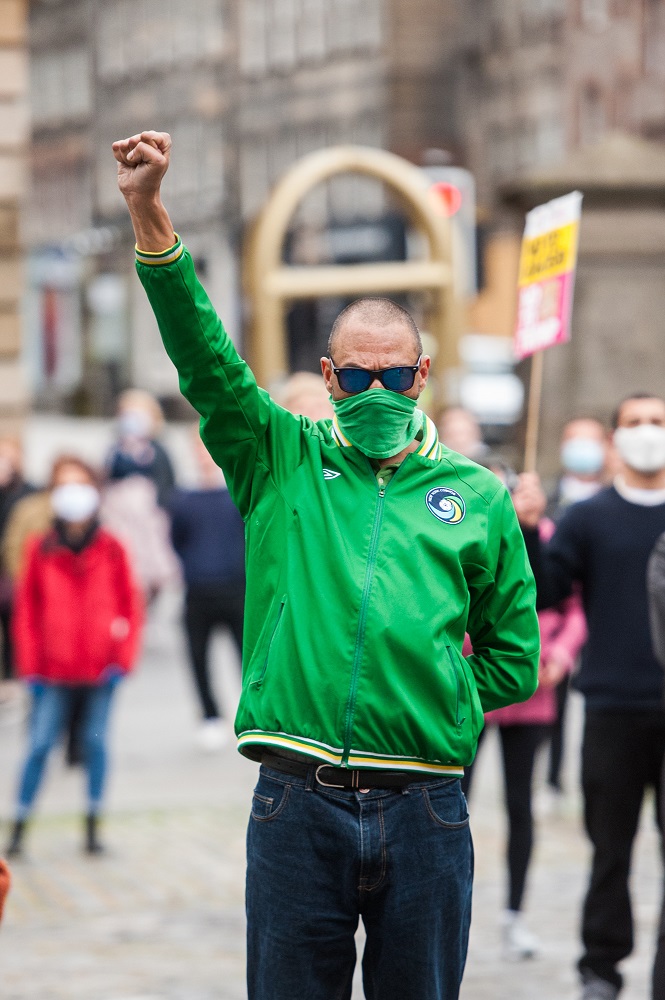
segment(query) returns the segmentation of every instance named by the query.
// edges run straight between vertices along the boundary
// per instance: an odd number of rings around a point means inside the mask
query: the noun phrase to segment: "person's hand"
[[[176,239],[170,218],[161,200],[161,183],[169,165],[171,145],[171,137],[167,132],[146,131],[113,143],[113,153],[118,165],[118,183],[127,203],[135,233],[137,246],[143,251],[149,253],[161,253],[175,245]]]
[[[162,180],[169,166],[171,143],[171,137],[167,132],[145,131],[114,143],[112,147],[114,156],[118,163],[118,186],[127,200],[136,197],[149,200],[159,194]]]
[[[529,528],[536,528],[544,513],[547,503],[547,499],[541,485],[539,476],[535,473],[523,473],[518,478],[518,483],[512,494],[512,498],[519,522],[523,526]]]
[[[539,686],[546,689],[550,689],[556,687],[566,674],[566,665],[553,657],[545,662],[541,662],[539,669],[538,680]]]
[[[109,664],[102,672],[99,678],[99,682],[102,686],[106,685],[115,688],[120,681],[124,678],[125,673],[119,665],[115,664]]]

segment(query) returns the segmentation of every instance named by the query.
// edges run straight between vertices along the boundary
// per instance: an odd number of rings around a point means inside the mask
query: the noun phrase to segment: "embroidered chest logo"
[[[466,512],[464,501],[460,494],[450,488],[437,487],[430,490],[427,494],[425,500],[428,509],[439,520],[449,524],[459,524],[463,519]]]
[[[342,473],[335,471],[325,468],[324,467],[323,474],[324,480],[332,480],[338,478]]]

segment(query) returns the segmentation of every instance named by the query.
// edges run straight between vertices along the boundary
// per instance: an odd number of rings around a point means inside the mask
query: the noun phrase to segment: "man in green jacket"
[[[202,439],[221,468],[246,525],[247,581],[242,693],[236,721],[239,750],[262,764],[248,831],[248,988],[250,1000],[327,1000],[350,997],[355,956],[354,933],[361,915],[367,932],[362,971],[366,996],[375,1000],[454,1000],[458,995],[466,956],[474,855],[459,777],[473,759],[484,711],[528,698],[535,690],[539,647],[533,582],[510,496],[492,473],[441,446],[433,423],[416,407],[431,365],[410,315],[387,299],[364,299],[345,310],[334,325],[322,372],[333,402],[334,419],[315,422],[291,414],[273,402],[240,358],[194,273],[191,259],[174,231],[159,194],[172,143],[167,133],[145,132],[114,144],[120,184],[136,233],[138,272],[155,312],[167,352],[178,369],[182,391],[200,413]],[[460,650],[467,630],[473,642],[474,654],[465,660]]]

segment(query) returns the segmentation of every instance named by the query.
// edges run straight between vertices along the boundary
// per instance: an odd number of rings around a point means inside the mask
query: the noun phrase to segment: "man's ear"
[[[322,375],[327,389],[330,394],[332,394],[333,385],[332,380],[333,373],[332,369],[332,365],[329,358],[323,356],[320,360]]]
[[[430,356],[424,355],[421,360],[420,366],[417,375],[420,381],[419,392],[422,392],[427,382],[430,370],[431,362]]]

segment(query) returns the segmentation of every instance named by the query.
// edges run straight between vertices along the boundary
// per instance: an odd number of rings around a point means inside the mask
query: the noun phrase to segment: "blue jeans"
[[[18,794],[18,818],[25,818],[30,812],[44,775],[48,757],[68,723],[74,694],[72,688],[64,685],[48,684],[34,692],[29,729],[29,745],[20,780]],[[107,766],[106,737],[114,685],[110,683],[87,689],[82,730],[82,738],[85,764],[88,781],[88,810],[95,813],[99,810],[104,788]]]
[[[362,962],[364,991],[368,1000],[457,1000],[466,958],[471,911],[473,852],[466,802],[457,779],[434,779],[411,785],[403,791],[373,789],[365,792],[324,788],[313,779],[297,778],[263,767],[254,794],[247,841],[248,998],[256,1000],[350,1000],[356,958],[354,936],[361,916],[367,936]]]

